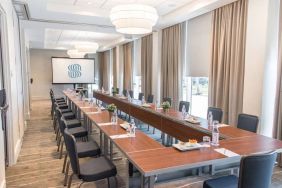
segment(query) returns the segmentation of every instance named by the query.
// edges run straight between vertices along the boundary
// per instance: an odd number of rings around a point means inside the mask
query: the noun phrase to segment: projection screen
[[[95,60],[93,59],[72,58],[66,58],[52,57],[52,64],[53,84],[63,84],[88,83],[94,83],[95,77]]]

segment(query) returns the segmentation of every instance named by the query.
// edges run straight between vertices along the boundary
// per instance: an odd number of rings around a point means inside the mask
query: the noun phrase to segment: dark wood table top
[[[127,138],[111,139],[115,144],[142,173],[144,176],[148,176],[162,173],[171,172],[178,170],[225,162],[230,162],[239,161],[241,156],[268,152],[274,150],[278,152],[282,152],[282,142],[274,139],[253,133],[236,128],[232,126],[222,126],[219,131],[225,135],[224,139],[220,140],[220,146],[216,147],[202,148],[198,150],[189,151],[185,152],[181,152],[172,147],[164,147],[141,131],[136,131],[136,138]],[[155,126],[164,130],[173,134],[176,132],[178,136],[188,139],[188,135],[200,133],[202,135],[202,129],[209,132],[211,131],[204,120],[200,125],[190,124],[188,129],[185,127],[187,123],[182,120],[182,114],[174,110],[170,110],[167,114],[163,114],[163,111],[159,109],[155,110],[153,106],[149,109],[141,107],[138,107],[138,104],[132,104],[125,100],[117,99],[115,96],[114,100],[117,100],[124,109],[138,113],[138,119],[142,117],[141,121],[148,119],[155,124]],[[98,114],[86,114],[87,109],[95,111],[96,107],[90,108],[80,108],[88,105],[77,102],[74,102],[88,118],[97,125],[100,123],[105,123],[110,122],[110,115],[106,110]],[[126,131],[119,126],[115,125],[107,125],[98,127],[108,136],[127,133]],[[237,157],[228,157],[215,151],[214,148],[224,148],[236,153],[240,156]],[[111,96],[107,95],[107,102],[111,101]],[[119,118],[118,123],[124,123],[124,121]],[[70,94],[66,93],[64,94],[67,96]],[[182,121],[185,123],[176,123]],[[159,122],[162,125],[158,127]],[[146,113],[152,111],[154,113]]]

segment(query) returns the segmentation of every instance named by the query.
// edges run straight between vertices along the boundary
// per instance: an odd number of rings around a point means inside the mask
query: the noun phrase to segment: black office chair
[[[212,112],[213,118],[214,121],[218,121],[220,124],[222,121],[223,113],[222,109],[214,107],[208,107],[207,115],[208,117],[209,112]]]
[[[149,94],[147,98],[147,103],[153,103],[154,99],[154,95],[150,94]],[[153,127],[153,134],[155,134],[155,127]],[[150,127],[148,124],[147,131],[149,131]]]
[[[93,157],[98,157],[101,155],[101,151],[97,143],[93,140],[85,142],[75,142],[75,143],[77,150],[77,154],[78,158]],[[67,152],[65,154],[64,160],[62,173],[65,173],[64,187],[65,185],[66,187],[67,181],[69,170],[69,161],[67,164],[68,153],[68,149]],[[66,140],[65,136],[65,132],[64,135],[64,140]]]
[[[58,148],[57,151],[60,152],[59,157],[61,160],[63,153],[63,148],[64,140],[61,138],[64,138],[64,132],[65,128],[68,128],[70,133],[75,137],[85,141],[89,140],[88,139],[88,134],[87,130],[83,127],[82,126],[80,122],[76,119],[70,119],[68,120],[64,119],[64,118],[63,114],[59,122],[59,131],[57,143]]]
[[[127,90],[124,89],[122,92],[123,95],[126,96],[127,96]]]
[[[257,131],[257,129],[259,121],[258,117],[253,115],[243,114],[239,114],[238,119],[237,128],[238,128],[248,131],[256,133]]]
[[[149,94],[147,98],[147,103],[153,103],[154,99],[154,95],[150,94]]]
[[[182,112],[183,105],[184,107],[185,105],[186,112],[188,113],[190,105],[190,102],[186,101],[180,101],[179,104],[179,111]]]
[[[172,99],[169,97],[164,97],[163,100],[163,102],[169,102],[170,106],[172,105]]]
[[[270,187],[271,179],[275,162],[277,156],[277,152],[270,152],[270,153],[258,155],[248,156],[244,157],[241,159],[240,170],[239,179],[235,176],[231,175],[229,176],[221,177],[209,180],[206,180],[203,185],[203,188],[266,188]]]
[[[77,177],[82,181],[81,185],[85,182],[89,182],[101,180],[107,178],[108,182],[108,187],[110,187],[110,185],[109,178],[114,177],[115,177],[116,183],[117,186],[117,182],[115,175],[116,177],[117,171],[115,165],[108,159],[105,157],[92,158],[82,163],[79,160],[77,151],[77,147],[75,143],[75,138],[70,133],[67,128],[66,130],[65,128],[65,141],[68,153],[69,154],[70,164],[73,172],[68,179],[67,187],[70,188],[71,186],[73,175],[77,175]]]
[[[131,98],[134,98],[133,94],[134,96],[133,90],[130,90],[128,91]]]
[[[144,93],[139,93],[138,98],[139,101],[141,101],[144,95]]]

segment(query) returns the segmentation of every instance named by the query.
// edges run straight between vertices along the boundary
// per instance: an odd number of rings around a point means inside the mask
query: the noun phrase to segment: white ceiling
[[[159,20],[153,30],[156,30],[178,23],[207,12],[237,0],[21,0],[27,3],[29,11],[30,21],[23,21],[23,24],[26,30],[26,33],[30,41],[31,48],[66,49],[70,49],[76,43],[85,41],[89,42],[93,41],[99,43],[102,48],[109,47],[118,43],[126,41],[127,36],[117,33],[110,21],[109,16],[111,8],[119,4],[140,3],[150,5],[156,8],[159,15]]]

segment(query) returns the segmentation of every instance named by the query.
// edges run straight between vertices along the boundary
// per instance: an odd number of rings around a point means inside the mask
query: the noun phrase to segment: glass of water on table
[[[203,141],[202,145],[205,147],[210,147],[211,141],[211,140],[210,136],[203,136]]]

